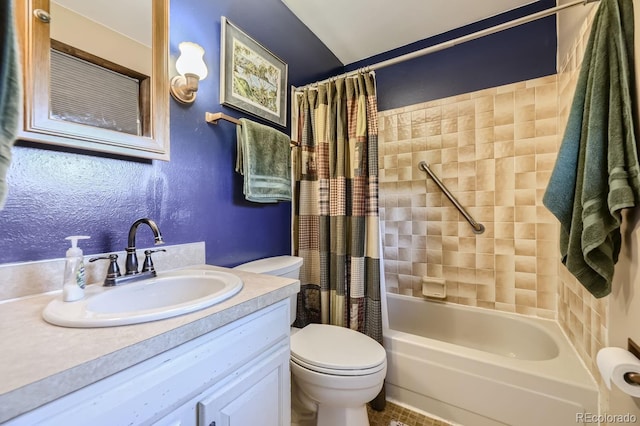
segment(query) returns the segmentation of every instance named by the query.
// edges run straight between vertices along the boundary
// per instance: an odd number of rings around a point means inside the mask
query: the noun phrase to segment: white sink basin
[[[221,271],[198,269],[185,269],[161,274],[154,278],[115,287],[105,287],[98,285],[88,286],[84,300],[73,302],[63,302],[62,296],[50,302],[43,312],[43,318],[48,322],[56,325],[68,327],[107,327],[134,324],[168,318],[196,311],[219,303],[237,294],[243,288],[243,282],[237,275]]]

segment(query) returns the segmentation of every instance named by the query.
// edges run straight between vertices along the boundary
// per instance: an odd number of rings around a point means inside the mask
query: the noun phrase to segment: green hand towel
[[[6,199],[7,188],[6,175],[11,161],[11,150],[17,133],[22,102],[22,95],[19,58],[14,24],[13,1],[5,1],[0,3],[0,48],[0,211],[3,207]]]
[[[621,209],[637,206],[640,201],[640,167],[638,163],[634,118],[636,114],[633,45],[633,3],[627,0],[602,0],[596,14],[579,76],[566,130],[555,166],[543,199],[544,205],[557,217],[561,224],[560,247],[563,262],[569,271],[597,298],[610,294],[614,269],[621,247]]]
[[[290,138],[282,132],[267,126],[245,119],[240,119],[240,123],[237,127],[237,150],[236,171],[244,175],[244,184],[243,191],[248,201],[263,203],[271,203],[291,200],[291,189]]]

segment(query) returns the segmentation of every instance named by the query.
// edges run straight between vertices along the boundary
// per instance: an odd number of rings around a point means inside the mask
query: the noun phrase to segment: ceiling
[[[534,0],[378,0],[282,0],[285,5],[330,49],[343,64],[347,65],[369,57],[479,21],[535,2]]]
[[[54,2],[83,16],[150,47],[152,44],[152,27],[151,0],[138,0],[134,1],[124,0],[54,0]]]

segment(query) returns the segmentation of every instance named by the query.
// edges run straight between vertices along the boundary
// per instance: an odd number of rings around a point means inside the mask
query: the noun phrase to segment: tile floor
[[[370,422],[370,426],[390,426],[391,421],[401,422],[397,426],[451,426],[451,424],[444,421],[433,419],[405,408],[389,402],[387,402],[384,410],[380,412],[373,410],[368,406],[367,407]]]

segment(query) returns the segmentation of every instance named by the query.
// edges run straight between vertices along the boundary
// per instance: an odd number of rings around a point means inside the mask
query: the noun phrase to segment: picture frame
[[[288,65],[222,15],[221,20],[220,103],[274,123],[286,128]]]

